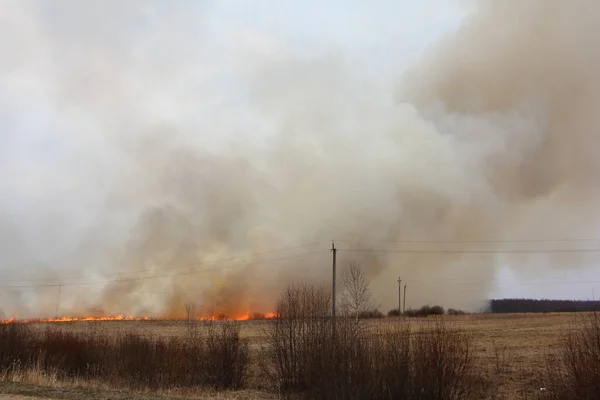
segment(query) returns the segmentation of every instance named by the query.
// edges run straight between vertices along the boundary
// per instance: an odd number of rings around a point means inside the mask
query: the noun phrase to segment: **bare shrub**
[[[413,334],[407,325],[394,326],[377,330],[357,329],[353,318],[338,318],[336,322],[336,334],[332,335],[332,319],[327,315],[329,296],[323,289],[308,285],[290,286],[281,296],[276,310],[278,317],[270,321],[266,335],[268,342],[267,353],[269,358],[271,378],[276,384],[280,394],[283,398],[298,396],[308,399],[388,399],[392,398],[437,399],[485,399],[481,376],[475,366],[475,358],[471,351],[471,338],[459,330],[448,328],[441,319],[417,334]]]
[[[442,319],[438,319],[430,325],[426,325],[423,330],[413,337],[413,374],[412,379],[414,395],[421,398],[434,399],[453,399],[484,398],[484,388],[480,373],[476,366],[476,361],[474,356],[472,338],[464,332],[456,328],[450,328]]]
[[[359,399],[365,398],[382,399],[396,399],[407,398],[412,391],[411,386],[412,373],[411,334],[409,325],[381,328],[370,334],[362,332],[358,341],[359,345],[359,352],[355,355],[363,359],[359,364],[361,368],[356,378],[347,383],[360,395],[353,397]]]
[[[595,399],[600,398],[600,316],[596,313],[584,318],[580,326],[576,327],[563,338],[558,355],[548,360],[545,376],[547,391],[544,398],[553,399]]]
[[[385,315],[378,310],[376,309],[372,310],[369,310],[363,311],[359,314],[359,318],[362,319],[376,319],[383,318],[384,316]]]
[[[229,322],[227,323],[221,323],[219,328],[210,327],[206,339],[206,348],[204,356],[206,360],[206,368],[207,382],[216,389],[238,389],[243,387],[249,360],[249,351],[248,342],[240,337],[240,326],[238,322]]]
[[[400,316],[399,310],[397,309],[392,309],[388,311],[387,316],[390,317],[396,317]]]
[[[269,328],[266,335],[272,372],[277,381],[279,390],[284,393],[307,390],[311,384],[311,375],[315,372],[311,368],[319,362],[310,351],[310,347],[317,348],[326,345],[331,338],[331,327],[327,317],[331,302],[330,297],[324,289],[306,284],[289,286],[280,297],[277,303],[275,311],[278,317],[269,320]]]
[[[177,337],[168,339],[148,337],[137,334],[122,334],[110,337],[105,335],[77,333],[58,330],[47,330],[39,334],[23,325],[0,325],[0,367],[3,372],[35,370],[62,378],[78,378],[99,380],[118,386],[155,390],[182,387],[211,387],[217,389],[239,389],[244,385],[249,356],[248,342],[240,337],[239,323],[231,322],[218,322],[195,340]]]
[[[414,318],[420,316],[419,314],[419,310],[411,309],[409,308],[402,314],[407,317]]]
[[[186,321],[187,333],[190,340],[196,340],[198,336],[198,309],[197,305],[191,302],[187,302],[185,306]]]
[[[418,309],[410,309],[406,310],[404,314],[409,317],[427,317],[431,315],[442,315],[445,313],[444,308],[438,305],[433,306],[425,305]]]
[[[5,372],[12,369],[19,368],[20,365],[29,363],[33,357],[33,352],[31,346],[32,331],[26,325],[14,323],[0,325],[0,371]]]
[[[113,347],[111,357],[105,360],[105,368],[104,373],[109,374],[114,371],[116,380],[125,385],[137,388],[149,387],[153,389],[169,385],[168,377],[163,374],[158,373],[160,367],[163,367],[167,371],[173,368],[173,359],[180,360],[181,352],[177,350],[174,342],[170,342],[171,346],[162,339],[153,339],[134,334],[126,334],[118,337],[116,345]],[[162,359],[165,355],[165,349],[169,347],[171,360],[166,359],[161,363]],[[170,365],[166,364],[171,361]]]
[[[202,336],[192,341],[187,341],[181,338],[172,338],[168,340],[160,338],[153,339],[131,334],[119,337],[114,354],[113,363],[108,363],[109,368],[114,363],[117,367],[117,375],[124,385],[156,388],[208,386],[217,389],[238,389],[243,386],[249,359],[248,341],[241,339],[238,322],[214,322],[209,324]]]
[[[88,377],[97,373],[103,358],[106,354],[109,347],[108,340],[102,340],[97,336],[86,336],[79,334],[58,330],[47,329],[39,339],[35,341],[34,347],[38,357],[38,366],[46,371],[55,371],[59,377],[67,377],[71,378],[80,377]]]

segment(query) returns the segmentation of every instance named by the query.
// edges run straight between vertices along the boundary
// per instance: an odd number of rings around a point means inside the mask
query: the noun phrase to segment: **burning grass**
[[[24,319],[18,319],[14,317],[4,320],[0,320],[0,325],[15,323],[40,323],[95,322],[120,321],[179,321],[184,320],[179,318],[159,317],[158,318],[145,316],[138,317],[134,316],[126,316],[122,314],[117,315],[101,316],[65,316],[54,318]],[[276,317],[276,313],[272,312],[266,313],[247,313],[241,314],[235,317],[220,314],[205,316],[194,317],[193,320],[198,321],[244,321],[254,319],[270,319]]]

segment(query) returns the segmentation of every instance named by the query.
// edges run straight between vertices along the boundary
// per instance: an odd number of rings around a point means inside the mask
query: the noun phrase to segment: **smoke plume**
[[[447,241],[589,238],[597,237],[600,166],[597,106],[600,102],[600,4],[592,0],[554,1],[465,1],[470,12],[459,29],[447,35],[395,79],[373,80],[355,60],[336,51],[320,57],[298,58],[276,39],[252,31],[223,36],[217,42],[208,38],[211,8],[199,10],[200,22],[170,6],[151,7],[143,2],[85,4],[68,0],[51,7],[48,2],[7,1],[0,12],[0,119],[6,122],[0,140],[1,211],[0,216],[0,256],[4,286],[0,299],[5,315],[38,316],[55,314],[58,284],[62,284],[58,314],[113,313],[182,316],[187,302],[196,302],[204,314],[270,311],[280,290],[292,280],[330,281],[330,240],[337,240],[340,268],[355,259],[368,272],[375,295],[384,308],[396,305],[396,277],[410,281],[409,305],[432,303],[474,309],[490,294],[498,268],[509,265],[523,277],[537,277],[549,270],[586,268],[598,260],[594,253],[496,253],[484,251],[565,247],[565,243],[397,243],[404,240]],[[447,282],[473,282],[465,288]]]

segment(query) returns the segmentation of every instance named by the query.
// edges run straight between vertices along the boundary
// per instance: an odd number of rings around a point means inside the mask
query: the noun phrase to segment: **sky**
[[[11,277],[59,274],[79,269],[85,252],[91,261],[85,272],[96,278],[96,271],[112,261],[109,256],[114,245],[127,240],[137,219],[127,211],[143,200],[149,204],[147,186],[123,179],[133,169],[129,155],[144,145],[132,131],[179,131],[186,142],[222,155],[233,149],[242,153],[249,148],[271,147],[278,139],[280,98],[302,113],[305,100],[318,109],[320,98],[329,94],[320,88],[308,101],[302,94],[287,96],[286,88],[310,86],[306,71],[318,71],[319,79],[348,91],[348,98],[355,99],[364,90],[364,100],[345,115],[356,115],[369,107],[386,109],[393,101],[394,90],[386,88],[390,82],[397,81],[443,37],[459,29],[470,12],[466,2],[445,0],[317,1],[148,1],[3,0],[0,11],[0,259],[2,271]],[[515,275],[515,268],[508,263],[495,271],[491,297],[542,297],[591,298],[596,269],[552,270],[543,277],[548,281],[590,280],[589,284],[542,285],[526,283],[540,278],[535,269]],[[469,285],[457,282],[456,286],[468,291]],[[383,150],[372,147],[384,156],[392,157]],[[282,85],[264,85],[279,79]],[[371,129],[387,129],[385,123]]]

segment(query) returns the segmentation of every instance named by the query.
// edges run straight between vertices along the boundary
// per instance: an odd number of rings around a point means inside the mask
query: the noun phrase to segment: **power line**
[[[483,240],[407,240],[385,241],[377,241],[377,243],[427,243],[436,244],[469,243],[562,243],[585,242],[591,242],[600,241],[600,239],[568,239],[528,239],[506,240],[493,240],[495,239]]]
[[[319,242],[310,243],[251,254],[244,256],[237,256],[209,261],[175,265],[168,265],[155,268],[150,268],[126,271],[99,273],[104,276],[121,276],[134,275],[140,273],[153,272],[168,269],[179,269],[212,264],[228,261],[238,260],[243,263],[243,257],[252,257],[297,249],[322,244],[330,241],[321,241]],[[340,250],[359,252],[390,252],[413,253],[445,253],[449,254],[460,253],[474,254],[511,253],[557,253],[580,252],[600,252],[600,249],[572,249],[550,250],[464,250],[449,249],[445,250],[408,249],[404,250],[382,249],[342,249]],[[414,240],[380,241],[378,243],[432,244],[473,243],[532,243],[587,242],[600,241],[600,239],[525,239],[521,240]],[[78,276],[72,276],[47,278],[14,279],[2,281],[5,283],[44,282],[84,279],[90,275],[80,275]],[[344,240],[340,241],[350,243],[350,241]]]
[[[489,249],[477,250],[449,249],[367,249],[349,249],[340,249],[340,251],[355,252],[371,252],[394,253],[400,253],[411,254],[415,253],[419,254],[514,254],[523,253],[530,254],[541,253],[539,254],[548,253],[599,253],[600,249],[554,249],[532,250],[524,249],[502,250],[487,250]]]
[[[406,281],[410,283],[423,284],[457,285],[485,285],[492,284],[496,286],[503,286],[526,285],[554,285],[573,284],[577,284],[600,283],[600,280],[570,281],[516,281],[504,284],[500,282],[492,280],[488,281],[475,281],[467,282],[445,281],[429,281],[415,280],[413,281]]]
[[[132,278],[110,280],[98,281],[78,282],[49,284],[29,285],[0,285],[0,288],[33,288],[65,286],[80,286],[111,283],[130,282],[157,279],[175,276],[187,275],[206,272],[219,271],[259,265],[280,261],[288,261],[303,258],[309,255],[314,255],[318,253],[324,254],[325,250],[319,250],[317,251],[308,252],[290,257],[286,257],[267,260],[260,262],[253,262],[242,265],[236,265],[225,267],[220,267],[208,269],[196,270],[169,274]]]
[[[168,265],[157,268],[135,270],[104,273],[100,273],[101,275],[106,276],[133,275],[133,274],[149,272],[160,271],[167,269],[178,269],[194,267],[196,266],[213,264],[228,261],[238,260],[242,263],[244,261],[242,256],[237,256],[235,257],[223,258],[211,261],[174,265]],[[87,278],[90,275],[79,275],[81,276],[76,276],[52,278],[39,278],[10,280],[2,280],[6,283],[31,282],[52,281],[79,279]],[[297,249],[307,247],[314,246],[325,243],[330,241],[323,241],[312,243],[283,248],[251,254],[245,257],[254,257],[262,255]]]
[[[577,253],[599,253],[600,249],[543,249],[539,250],[523,249],[501,249],[497,250],[489,249],[367,249],[357,249],[348,248],[339,250],[350,252],[371,252],[417,254],[512,254]],[[243,264],[202,270],[196,270],[170,274],[99,281],[62,283],[63,286],[73,286],[146,280],[181,275],[237,268],[252,265],[258,265],[271,262],[299,258],[305,255],[315,254],[323,250],[298,254],[291,258],[277,258],[254,262],[248,261]],[[107,276],[134,275],[141,273],[188,268],[218,263],[226,261],[236,261],[243,262],[243,255],[203,262],[159,267],[155,268],[106,273],[101,274]],[[512,240],[494,241],[490,240],[454,241],[414,240],[410,241],[380,242],[381,243],[531,243],[554,242],[570,242],[595,241],[600,239],[558,239],[554,240],[536,239],[528,240]],[[251,254],[245,257],[252,257],[297,249],[326,243],[329,241],[321,241],[256,253]],[[83,275],[77,276],[48,278],[26,279],[4,281],[5,283],[22,282],[34,282],[53,281],[57,282],[67,280],[88,278]],[[57,287],[59,283],[53,284],[25,285],[4,285],[0,287],[7,288],[52,287]]]

